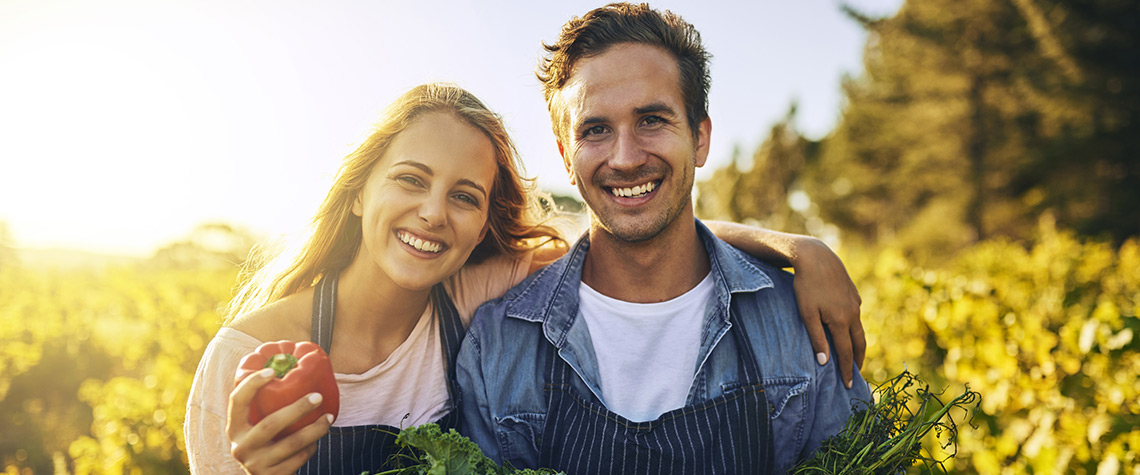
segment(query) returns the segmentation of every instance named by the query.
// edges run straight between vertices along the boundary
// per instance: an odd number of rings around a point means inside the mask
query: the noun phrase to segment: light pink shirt
[[[335,426],[349,426],[381,424],[397,427],[407,427],[437,420],[450,410],[438,323],[429,305],[409,336],[385,361],[360,374],[335,373],[342,403]],[[239,361],[263,342],[238,330],[223,326],[210,342],[199,364],[188,400],[184,431],[191,472],[206,474],[246,473],[230,454],[230,442],[225,432],[229,393],[234,386],[234,377]],[[502,257],[489,259],[477,265],[464,266],[457,274],[443,282],[466,328],[476,308],[485,301],[500,296],[526,276],[530,263],[529,257],[519,260]]]

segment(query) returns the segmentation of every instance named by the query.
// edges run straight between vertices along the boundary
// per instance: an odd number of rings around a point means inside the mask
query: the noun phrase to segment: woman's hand
[[[861,299],[842,262],[826,244],[816,238],[801,236],[797,241],[792,264],[795,270],[794,288],[802,318],[808,331],[818,362],[822,365],[830,358],[827,338],[823,325],[827,325],[835,347],[844,383],[850,389],[852,382],[854,364],[862,365],[865,357],[866,341],[860,318]]]
[[[279,440],[273,440],[277,434],[320,405],[321,397],[320,393],[312,393],[269,415],[252,427],[249,423],[250,404],[257,390],[273,379],[273,370],[267,368],[242,380],[230,394],[226,433],[231,441],[231,453],[249,474],[293,474],[308,461],[317,450],[316,441],[327,433],[332,424],[333,416],[328,414],[298,431]]]
[[[831,333],[845,385],[850,388],[855,364],[862,366],[865,357],[866,341],[860,318],[861,299],[841,260],[826,244],[814,237],[772,231],[757,227],[722,221],[703,221],[717,237],[754,256],[781,267],[791,266],[795,269],[794,292],[819,365],[824,365],[831,357],[824,324]]]

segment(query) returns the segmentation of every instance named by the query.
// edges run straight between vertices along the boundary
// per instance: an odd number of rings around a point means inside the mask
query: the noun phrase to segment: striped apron
[[[554,353],[548,359],[548,413],[540,447],[540,466],[562,470],[571,475],[586,474],[767,474],[773,471],[773,445],[767,402],[760,369],[742,324],[733,323],[730,328],[740,355],[742,382],[740,387],[714,399],[667,412],[654,421],[633,422],[607,409],[591,395],[583,397],[569,384],[574,370]],[[553,345],[546,345],[552,353]]]
[[[380,471],[391,456],[398,451],[395,441],[400,428],[377,424],[345,427],[330,427],[329,433],[319,439],[317,451],[297,473],[302,475],[333,474],[358,475],[366,471]],[[439,321],[443,352],[448,374],[448,388],[452,403],[452,411],[436,422],[444,430],[457,427],[458,417],[459,392],[456,380],[455,363],[464,332],[461,320],[450,298],[440,283],[432,288],[430,295],[434,316]],[[330,273],[323,276],[316,288],[313,306],[313,320],[311,326],[311,339],[329,354],[332,338],[338,274]]]

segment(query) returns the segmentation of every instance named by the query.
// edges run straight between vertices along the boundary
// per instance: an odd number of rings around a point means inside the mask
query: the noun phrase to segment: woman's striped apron
[[[396,451],[395,440],[400,428],[378,424],[346,427],[331,427],[329,433],[318,440],[318,451],[297,473],[302,475],[333,474],[358,475],[366,471],[378,472]],[[457,427],[458,417],[459,392],[455,372],[455,363],[464,332],[461,320],[455,307],[441,284],[436,284],[430,292],[434,317],[439,321],[443,352],[448,374],[448,388],[452,403],[452,412],[435,422],[444,430]],[[313,319],[311,326],[311,339],[329,353],[332,339],[337,283],[337,274],[333,273],[320,279],[314,294]],[[377,405],[385,401],[375,401]]]

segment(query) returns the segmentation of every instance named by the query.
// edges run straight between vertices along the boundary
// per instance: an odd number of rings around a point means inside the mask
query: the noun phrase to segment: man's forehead
[[[580,120],[583,116],[598,113],[619,113],[630,112],[655,104],[665,104],[679,110],[682,106],[679,68],[675,58],[663,48],[642,44],[620,44],[611,47],[601,54],[579,60],[565,85],[556,92],[556,100],[567,119]]]

